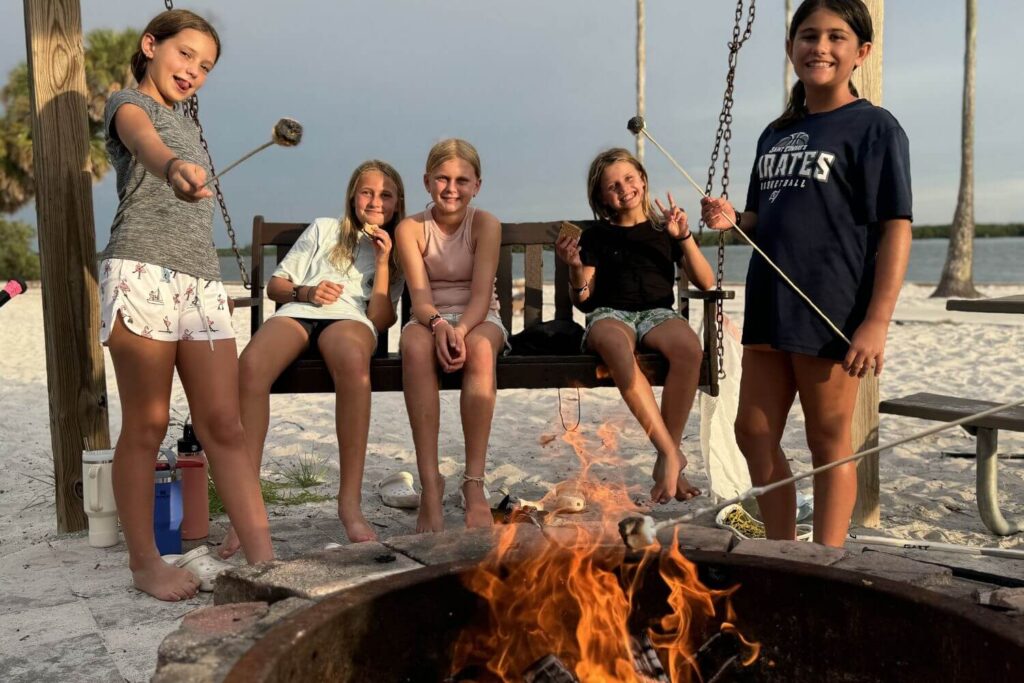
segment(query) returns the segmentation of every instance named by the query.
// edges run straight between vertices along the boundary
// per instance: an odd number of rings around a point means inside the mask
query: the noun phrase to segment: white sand
[[[1024,316],[988,315],[946,312],[943,301],[927,298],[932,288],[908,284],[903,290],[889,339],[886,370],[880,387],[883,399],[925,390],[998,401],[1024,396]],[[0,427],[0,553],[10,553],[56,535],[41,293],[38,284],[0,310],[0,405],[4,406]],[[973,451],[973,438],[960,430],[950,431],[884,453],[881,462],[882,528],[900,536],[958,543],[1021,546],[1021,536],[1000,539],[987,532],[976,509],[974,460],[941,456],[940,450]],[[492,430],[488,477],[492,490],[501,485],[526,498],[540,497],[551,485],[576,473],[580,467],[569,445],[554,437],[562,435],[557,391],[500,391]],[[336,491],[338,469],[333,395],[274,396],[263,475],[272,478],[295,466],[300,456],[313,454],[326,462],[328,481],[322,491]],[[599,465],[593,471],[598,477],[625,478],[639,495],[648,490],[653,451],[614,389],[582,391],[582,430],[592,445],[601,446],[596,427],[607,421],[618,434],[617,464]],[[415,457],[401,393],[375,394],[364,485],[364,506],[380,508],[372,484],[386,474],[403,468],[415,473]],[[458,393],[442,394],[441,467],[449,479],[448,492],[454,493],[462,464]],[[1024,460],[1009,460],[1001,464],[1001,499],[1006,516],[1024,516]],[[809,469],[802,417],[796,408],[783,441],[797,472]],[[933,423],[882,415],[881,438],[884,443],[926,428]],[[706,487],[697,439],[698,414],[691,415],[683,448],[692,455],[690,471],[697,486]],[[116,439],[121,417],[113,369],[107,356],[106,379],[110,402],[110,434]],[[1024,453],[1024,434],[1000,434],[1001,451]],[[562,406],[568,425],[576,420],[575,391],[562,390]],[[249,339],[248,312],[235,313],[240,349]],[[183,391],[176,380],[171,405],[179,417],[188,413]],[[982,287],[988,297],[1022,293],[1024,286]],[[334,515],[333,501],[308,506],[310,515]],[[727,312],[741,323],[742,287],[735,301],[727,303]],[[164,445],[171,445],[179,434],[171,433]]]

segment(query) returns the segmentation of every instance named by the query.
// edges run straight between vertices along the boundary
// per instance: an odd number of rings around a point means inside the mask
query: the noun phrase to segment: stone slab
[[[681,550],[693,550],[727,552],[736,544],[737,540],[732,532],[721,528],[711,528],[687,524],[681,524],[674,527],[667,527],[660,530],[657,535],[658,541],[664,545],[671,545],[678,531],[679,546]]]
[[[431,566],[455,561],[464,562],[477,562],[483,559],[495,545],[495,535],[491,529],[470,529],[428,534],[417,534],[395,537],[384,541],[385,546],[421,564]]]
[[[949,567],[955,576],[996,584],[1007,587],[1024,587],[1024,562],[1013,559],[955,553],[932,550],[906,549],[881,546],[871,546],[874,551],[907,558],[922,562]]]
[[[107,651],[103,639],[96,633],[87,633],[81,635],[25,649],[15,653],[3,648],[3,654],[0,658],[0,679],[6,683],[36,683],[44,681],[72,681],[86,683],[121,683],[125,680]]]
[[[898,556],[868,550],[862,553],[846,557],[833,564],[835,568],[867,574],[921,587],[944,586],[950,585],[953,571],[946,567],[921,562]]]
[[[133,588],[129,588],[120,593],[106,595],[101,599],[85,600],[81,603],[89,610],[100,629],[125,629],[144,624],[165,621],[175,621],[194,609],[210,604],[211,600],[210,593],[198,592],[194,598],[177,602],[168,602],[157,600]]]
[[[0,594],[0,615],[59,605],[77,600],[65,575],[63,567],[53,551],[47,544],[39,544],[4,556],[0,561],[0,585],[4,586]]]
[[[1001,588],[992,592],[988,597],[988,604],[992,606],[1017,612],[1024,612],[1024,588]]]
[[[149,681],[155,671],[157,663],[157,645],[179,626],[179,620],[162,620],[139,624],[134,624],[124,628],[108,629],[101,632],[103,639],[107,646],[107,650],[125,681]]]
[[[376,542],[366,542],[335,549],[316,552],[297,559],[285,561],[275,560],[227,571],[217,578],[214,597],[215,604],[262,601],[270,604],[289,597],[319,600],[356,585],[394,574],[418,568],[420,564]]]
[[[5,657],[18,655],[41,646],[97,632],[97,623],[81,600],[76,602],[0,615],[0,652]]]
[[[788,541],[758,540],[749,539],[741,541],[732,549],[731,553],[781,559],[823,566],[831,566],[849,555],[848,551],[844,549],[820,545],[815,543],[800,541]]]

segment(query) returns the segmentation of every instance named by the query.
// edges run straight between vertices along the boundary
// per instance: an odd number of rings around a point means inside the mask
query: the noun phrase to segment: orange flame
[[[615,465],[615,431],[603,425],[598,434],[605,446],[595,452],[588,449],[582,434],[570,432],[562,438],[573,446],[581,462],[582,477],[573,484],[586,495],[589,509],[601,512],[601,522],[567,522],[567,516],[558,516],[540,535],[533,525],[519,524],[498,527],[495,548],[487,558],[464,578],[468,588],[487,602],[487,623],[462,632],[453,651],[453,674],[471,665],[483,667],[494,680],[519,681],[532,664],[552,653],[582,681],[617,681],[640,683],[648,680],[638,673],[633,658],[633,636],[646,633],[673,681],[703,680],[697,668],[694,641],[716,628],[736,633],[729,599],[734,589],[713,591],[699,581],[696,567],[680,553],[677,537],[669,549],[649,548],[639,560],[629,558],[617,531],[617,519],[637,511],[624,485],[599,485],[588,479],[594,465]],[[645,624],[637,624],[638,600],[644,579],[652,575],[650,563],[657,562],[657,571],[668,593],[667,612]],[[744,666],[758,657],[758,646],[740,638],[745,650]]]

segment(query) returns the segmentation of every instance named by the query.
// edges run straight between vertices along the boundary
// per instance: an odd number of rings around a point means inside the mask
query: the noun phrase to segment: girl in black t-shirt
[[[733,219],[851,341],[849,345],[758,256],[752,258],[747,277],[740,398],[735,432],[755,486],[786,479],[792,474],[780,444],[790,408],[798,394],[806,421],[807,442],[816,467],[850,455],[852,422],[860,380],[869,372],[881,374],[887,331],[909,259],[912,217],[908,141],[892,114],[859,98],[849,78],[871,52],[872,16],[861,0],[805,0],[794,15],[787,42],[787,52],[798,77],[787,111],[767,128],[760,138],[745,209],[740,216],[725,199],[704,199],[702,213],[708,227],[728,230]],[[815,476],[814,541],[828,545],[843,546],[856,497],[856,463],[847,464]],[[758,497],[769,539],[795,539],[795,487],[791,485]]]
[[[651,493],[653,501],[664,504],[673,498],[685,500],[701,493],[682,474],[687,461],[680,449],[682,434],[697,388],[702,353],[700,343],[687,321],[672,309],[676,262],[685,270],[688,279],[704,290],[714,285],[712,271],[689,230],[686,215],[669,194],[667,208],[655,200],[664,217],[656,216],[649,197],[647,173],[640,162],[625,149],[617,148],[601,153],[591,164],[588,182],[590,208],[601,222],[585,231],[578,240],[565,235],[556,241],[556,254],[570,266],[570,286],[574,304],[588,314],[584,347],[601,356],[624,399],[657,450]],[[651,386],[637,364],[634,353],[638,344],[663,354],[669,362],[660,411]]]

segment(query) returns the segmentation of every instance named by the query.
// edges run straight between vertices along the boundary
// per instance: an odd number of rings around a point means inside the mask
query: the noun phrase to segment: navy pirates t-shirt
[[[759,139],[745,210],[758,214],[753,239],[780,268],[850,339],[865,317],[873,289],[881,222],[893,219],[913,219],[908,138],[896,119],[887,111],[861,98],[834,111],[812,114],[777,131],[769,127]],[[758,254],[753,253],[747,273],[743,344],[769,344],[775,349],[841,360],[849,349],[846,343],[792,290]]]

